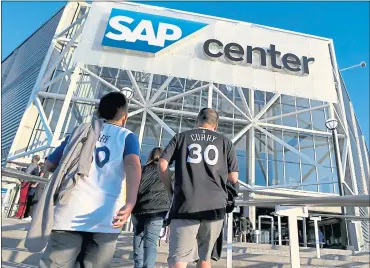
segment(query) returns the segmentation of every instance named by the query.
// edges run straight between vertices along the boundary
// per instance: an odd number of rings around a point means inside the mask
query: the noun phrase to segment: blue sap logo
[[[207,24],[203,23],[150,14],[131,11],[118,9],[112,9],[109,20],[102,43],[103,46],[120,48],[125,49],[151,53],[156,53],[165,48],[207,26]]]

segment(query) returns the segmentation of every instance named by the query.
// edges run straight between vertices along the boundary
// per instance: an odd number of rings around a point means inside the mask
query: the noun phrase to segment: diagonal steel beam
[[[64,57],[65,55],[70,49],[79,35],[80,35],[84,27],[83,27],[86,20],[84,19],[81,23],[81,24],[79,28],[76,32],[63,50],[59,55],[56,60],[52,63],[50,67],[48,67],[48,71],[44,76],[42,80],[41,85],[45,84],[46,82],[51,76],[55,69]]]
[[[237,87],[238,92],[242,102],[250,118],[254,117],[253,116],[250,109],[245,97],[244,93],[241,87]]]
[[[43,126],[47,137],[48,143],[49,145],[51,142],[53,137],[53,133],[52,132],[46,116],[42,105],[38,97],[36,97],[34,101],[36,107],[38,111],[40,116],[41,122]]]
[[[87,73],[97,79],[102,83],[107,86],[118,92],[121,92],[117,87],[108,82],[91,71],[84,67],[80,67],[83,71]],[[143,107],[143,104],[133,98],[129,100],[131,101],[142,107]]]
[[[331,137],[331,133],[322,131],[299,128],[281,125],[265,123],[261,122],[257,122],[258,125],[268,127],[277,129],[290,130],[295,132],[299,132],[312,134],[327,137]],[[342,138],[344,136],[339,134],[338,133],[338,137]]]
[[[184,97],[193,93],[195,93],[199,91],[207,88],[208,86],[208,84],[185,92],[171,97],[155,103],[150,105],[150,107],[152,106],[156,106],[175,100]]]
[[[69,78],[68,77],[68,75],[72,73],[75,69],[75,67],[72,67],[56,77],[52,80],[42,85],[41,85],[40,89],[44,89],[50,86],[60,80],[64,78],[65,77]]]
[[[164,122],[155,114],[149,109],[147,109],[147,111],[153,118],[155,120],[164,128],[165,128],[170,135],[174,136],[176,133]]]
[[[149,105],[153,104],[156,99],[163,93],[169,84],[173,79],[175,77],[169,76],[160,87],[157,91],[152,97],[149,101]]]
[[[267,111],[275,102],[280,96],[282,94],[276,93],[264,107],[254,118],[254,120],[259,120],[262,116],[262,115],[266,113]]]
[[[324,105],[318,106],[310,108],[304,109],[298,111],[287,113],[283,113],[285,114],[270,117],[259,120],[261,122],[265,122],[269,121],[286,117],[302,113],[311,111],[325,108],[329,106],[330,105],[326,104]]]
[[[250,124],[248,125],[241,130],[232,140],[233,143],[235,143],[252,127],[252,124]]]
[[[82,23],[82,21],[86,18],[87,18],[89,12],[85,12],[87,13],[85,14],[80,18],[73,23],[71,24],[59,33],[54,36],[54,39],[56,39],[60,37],[66,33],[72,28],[76,25]]]
[[[134,76],[133,75],[131,70],[126,70],[126,74],[127,73],[130,80],[133,86],[137,92],[143,104],[145,104],[146,103],[139,86],[138,85],[136,80]]]
[[[286,142],[277,137],[268,131],[257,125],[253,126],[274,140],[287,148],[291,151],[293,152],[313,165],[319,168],[322,168],[322,166],[313,160],[309,157],[299,151],[290,145]]]
[[[248,116],[236,105],[220,90],[215,86],[213,86],[214,90],[222,97],[227,101],[240,113],[250,122],[252,122],[252,119]]]

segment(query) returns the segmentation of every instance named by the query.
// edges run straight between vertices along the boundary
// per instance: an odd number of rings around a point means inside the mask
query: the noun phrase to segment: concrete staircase
[[[2,219],[2,267],[8,268],[13,267],[32,268],[37,267],[41,253],[31,253],[26,250],[24,246],[24,241],[29,223],[24,221],[11,219]],[[285,246],[281,246],[273,247],[269,245],[242,243],[233,243],[233,267],[252,267],[281,268],[290,267],[289,251],[289,247]],[[344,267],[353,268],[360,267],[362,268],[369,267],[370,253],[355,252],[344,250],[321,249],[321,259],[316,259],[316,252],[314,248],[300,248],[301,267],[321,267]],[[111,267],[119,267],[126,268],[133,267],[132,260],[132,234],[125,233],[120,236],[114,256]],[[168,246],[165,242],[161,242],[161,246],[158,247],[157,267],[167,267],[166,261],[168,252]],[[213,265],[214,268],[226,268],[226,246],[224,250],[221,260]],[[190,265],[187,267],[195,267],[195,265]]]

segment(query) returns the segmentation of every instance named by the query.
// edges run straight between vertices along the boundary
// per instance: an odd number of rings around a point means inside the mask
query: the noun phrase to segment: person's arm
[[[229,148],[227,154],[228,175],[228,182],[229,180],[232,184],[236,184],[238,181],[239,174],[238,169],[238,163],[235,149],[233,145],[230,140]]]
[[[135,134],[131,133],[126,137],[125,143],[124,156],[123,154],[124,164],[124,168],[126,175],[126,202],[124,206],[118,211],[116,216],[113,219],[113,228],[121,228],[125,224],[133,209],[136,203],[139,188],[141,179],[141,167],[139,155],[140,153],[140,146],[137,138]]]
[[[173,162],[175,153],[177,146],[177,135],[175,135],[171,140],[163,152],[159,161],[159,164],[160,178],[165,186],[170,198],[172,198],[173,194],[170,171],[169,170],[169,165]]]
[[[70,136],[67,136],[60,146],[59,146],[50,154],[45,162],[44,166],[44,170],[48,171],[49,172],[54,172],[58,166],[60,162],[63,155],[64,150],[68,142]]]
[[[168,160],[161,158],[159,161],[160,178],[162,181],[166,189],[169,196],[172,197],[173,195],[173,191],[172,187],[170,173],[168,168],[169,166]]]

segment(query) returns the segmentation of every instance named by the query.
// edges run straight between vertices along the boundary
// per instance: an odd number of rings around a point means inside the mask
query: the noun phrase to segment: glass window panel
[[[196,119],[192,118],[187,118],[183,117],[181,123],[181,128],[180,132],[182,132],[193,129],[195,126]]]
[[[323,184],[319,185],[319,192],[324,193],[330,193],[334,194],[334,188],[333,190],[334,185],[332,184]]]
[[[256,158],[265,159],[267,158],[266,149],[266,135],[256,130],[255,133],[255,156]]]
[[[266,162],[265,160],[257,159],[255,161],[255,185],[266,186],[267,186],[267,181],[266,176],[267,178],[266,167]]]
[[[283,153],[284,147],[278,142],[269,137],[267,137],[267,149],[268,159],[271,160],[276,160],[283,161]],[[274,130],[270,130],[270,132],[278,138],[282,140],[283,140],[282,135],[282,131]]]
[[[297,119],[296,115],[291,115],[293,116],[287,116],[282,118],[283,121],[283,125],[288,126],[297,127]],[[282,104],[282,115],[294,112],[296,112],[296,109],[294,105]]]
[[[153,148],[153,146],[149,145],[142,144],[141,148],[141,152],[140,156],[141,164],[144,165],[148,160],[149,155],[151,151]]]
[[[290,184],[299,183],[301,182],[301,178],[300,165],[296,163],[290,163],[286,162],[285,165],[285,178],[286,184]]]
[[[315,159],[313,137],[310,135],[300,134],[299,137],[300,147],[300,151],[311,159],[313,160]],[[303,164],[310,164],[310,162],[309,162],[303,158],[301,159]]]
[[[233,118],[233,107],[227,100],[220,96],[218,96],[218,99],[217,110],[220,116],[226,117]],[[232,99],[232,95],[230,99],[231,101]]]
[[[336,175],[335,169],[324,167],[320,167],[319,169],[318,167],[318,172],[319,176],[318,177],[320,182],[324,182],[337,181],[337,173]]]
[[[239,180],[243,181],[243,182],[247,183],[247,158],[239,156],[238,157],[239,174]]]
[[[296,97],[296,102],[297,108],[298,110],[310,108],[310,106],[309,99],[307,99]]]
[[[302,164],[301,166],[302,172],[302,183],[317,183],[317,176],[316,167],[312,165],[306,165]],[[309,186],[304,186],[303,189],[305,191],[310,191],[317,192],[318,190],[318,186],[316,185],[311,185]]]
[[[142,120],[143,113],[140,113],[133,116],[130,116],[127,121],[125,125],[125,127],[134,133],[138,136],[139,136],[140,128]]]
[[[199,112],[201,105],[201,95],[200,97],[201,92],[196,92],[196,93],[189,95],[185,96],[184,99],[184,105],[183,110],[186,111],[195,112]],[[181,107],[178,108],[181,109]]]
[[[164,115],[163,121],[176,133],[180,132],[179,131],[180,119],[180,117],[174,117],[166,115],[165,117]],[[162,133],[160,146],[164,146],[163,147],[167,146],[169,142],[172,138],[173,137],[170,133],[169,134],[165,128],[162,128]]]
[[[329,149],[329,141],[327,137],[314,136],[315,142],[316,159],[318,163],[324,166],[329,167],[331,166],[330,156]]]
[[[156,146],[160,145],[159,144],[161,128],[161,125],[156,121],[148,114],[146,120],[146,122],[144,130],[144,134],[142,144]]]
[[[320,106],[324,104],[324,102],[323,101],[315,100],[310,100],[311,106],[312,107]]]
[[[220,122],[217,129],[218,132],[224,135],[231,140],[233,137],[233,124],[228,122]]]
[[[301,113],[297,114],[298,126],[299,128],[308,129],[312,129],[311,117],[310,112],[303,112],[305,113]]]
[[[327,129],[325,125],[326,120],[325,115],[325,114],[324,110],[313,110],[315,111],[311,111],[312,115],[313,127],[314,129],[323,131],[327,131]]]
[[[281,161],[268,161],[268,173],[269,185],[283,185],[285,184],[284,179],[284,172],[283,174],[284,163]]]
[[[284,138],[285,139],[283,140],[291,146],[298,150],[298,133],[286,132],[285,130],[283,133]],[[285,147],[284,148],[284,157],[286,162],[291,162],[295,163],[299,162],[300,157],[294,152]]]
[[[320,168],[318,169],[319,179],[320,182],[337,182],[337,180],[336,173],[331,168],[327,168],[323,167],[325,168]],[[320,192],[327,193],[334,193],[334,184],[320,184],[319,189]]]
[[[281,115],[282,114],[281,107],[277,100],[268,110],[262,117],[263,118],[267,118]],[[275,119],[268,121],[269,123],[278,124],[282,124],[282,118],[277,118],[279,119]]]
[[[262,110],[265,105],[265,92],[256,90],[254,94],[255,102],[255,114],[257,114]]]
[[[248,141],[246,135],[242,135],[244,136],[238,140],[234,145],[236,152],[237,156],[239,156],[248,157],[247,144]]]

